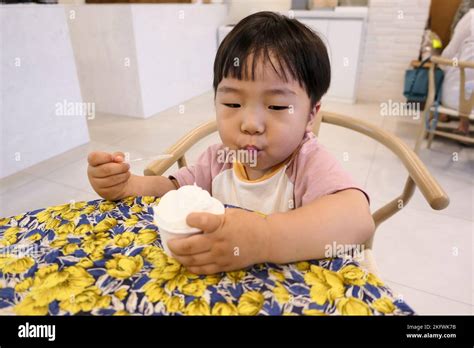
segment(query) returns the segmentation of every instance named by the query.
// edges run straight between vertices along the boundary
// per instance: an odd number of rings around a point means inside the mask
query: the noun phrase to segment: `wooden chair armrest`
[[[460,92],[459,99],[458,112],[459,116],[468,118],[471,113],[474,106],[474,92],[467,98],[465,89],[466,83],[466,77],[465,68],[474,68],[474,62],[470,61],[459,61],[438,56],[433,56],[429,59],[436,65],[446,65],[458,68],[460,72],[459,90]],[[434,101],[435,88],[434,75],[434,67],[431,67],[429,73],[429,91],[425,107],[425,116],[424,114],[425,122],[428,115],[428,111]],[[429,144],[432,143],[430,139]]]
[[[401,161],[407,170],[409,175],[401,195],[390,202],[373,214],[375,221],[377,225],[396,213],[401,209],[398,201],[402,200],[402,208],[406,205],[413,194],[416,185],[420,190],[430,206],[436,210],[441,210],[447,207],[450,199],[419,158],[406,144],[396,137],[383,129],[365,121],[329,112],[321,111],[322,122],[332,124],[353,130],[363,134],[381,143],[396,155]],[[144,175],[161,175],[173,165],[177,160],[180,168],[185,164],[184,155],[188,149],[201,139],[217,130],[217,124],[215,120],[212,120],[196,128],[182,138],[174,145],[169,148],[165,153],[174,155],[172,158],[154,161],[149,164],[144,171]]]
[[[329,112],[323,112],[323,122],[329,123],[351,129],[363,134],[381,143],[396,155],[400,159],[407,170],[410,178],[419,188],[421,192],[431,207],[436,210],[441,210],[447,207],[449,203],[449,198],[445,192],[420,159],[405,143],[395,136],[386,131],[381,128],[362,120],[336,114]]]
[[[446,65],[455,67],[468,68],[474,68],[474,62],[468,61],[457,61],[439,56],[433,56],[429,59],[434,63],[440,65]]]
[[[173,165],[177,161],[180,168],[186,165],[186,162],[184,156],[186,152],[190,148],[196,143],[203,138],[217,130],[217,124],[215,120],[211,120],[197,127],[178,140],[178,142],[165,151],[165,154],[171,154],[173,157],[161,160],[157,160],[148,164],[144,171],[144,175],[148,176],[151,175],[161,175]]]

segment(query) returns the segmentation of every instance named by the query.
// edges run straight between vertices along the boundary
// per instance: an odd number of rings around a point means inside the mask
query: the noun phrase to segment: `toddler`
[[[187,218],[187,224],[201,229],[204,233],[181,239],[170,240],[168,245],[175,258],[193,273],[208,274],[239,269],[261,262],[284,263],[325,257],[325,246],[337,244],[362,244],[371,238],[374,232],[374,224],[369,208],[368,197],[328,151],[321,146],[312,132],[315,117],[320,108],[320,100],[330,85],[330,65],[326,47],[317,34],[298,21],[272,12],[260,12],[242,19],[223,41],[217,52],[214,64],[214,97],[218,130],[222,143],[211,146],[202,154],[193,166],[182,168],[169,177],[132,175],[122,153],[93,152],[89,156],[88,176],[92,186],[99,195],[110,200],[142,195],[160,196],[183,185],[197,184],[223,203],[261,212],[267,216],[241,209],[226,209],[225,214],[191,213]]]

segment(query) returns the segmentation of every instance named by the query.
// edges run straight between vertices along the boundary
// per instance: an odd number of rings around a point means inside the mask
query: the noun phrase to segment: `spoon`
[[[130,160],[127,162],[129,163],[146,160],[158,160],[165,159],[173,157],[173,155],[171,154],[162,154],[164,155],[160,155],[151,157],[138,158]]]

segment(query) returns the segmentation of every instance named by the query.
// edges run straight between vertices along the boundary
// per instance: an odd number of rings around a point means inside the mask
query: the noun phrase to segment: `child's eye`
[[[240,106],[240,104],[236,104],[229,103],[225,104],[222,105],[224,105],[231,108],[239,108]]]
[[[272,105],[268,107],[270,108],[269,109],[278,111],[280,110],[284,110],[290,108],[287,106],[278,106]]]

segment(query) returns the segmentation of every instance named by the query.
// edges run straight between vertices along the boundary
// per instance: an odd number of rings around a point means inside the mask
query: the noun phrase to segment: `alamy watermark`
[[[418,120],[420,117],[420,103],[414,102],[409,103],[405,102],[395,102],[390,99],[386,102],[380,103],[380,112],[381,116],[394,116],[411,117],[415,120]]]
[[[18,325],[18,338],[45,338],[49,341],[55,341],[56,334],[55,325],[53,324],[47,324],[43,325],[31,324],[27,322],[23,325]]]
[[[251,168],[257,166],[257,162],[258,150],[250,150],[242,149],[234,150],[227,147],[217,150],[217,163],[230,163],[239,162],[243,164],[249,164]]]
[[[91,102],[71,102],[64,99],[62,102],[57,102],[55,105],[55,114],[58,116],[86,116],[90,120],[95,119],[95,103]]]
[[[364,254],[365,246],[362,244],[339,244],[335,242],[331,244],[325,244],[325,258],[332,258],[336,257],[341,258],[349,255],[356,259],[360,260],[364,260]]]
[[[41,249],[39,245],[35,244],[17,244],[15,245],[7,246],[3,248],[0,249],[0,256],[6,257],[10,257],[21,258],[26,256],[30,256],[34,257],[40,255]]]

